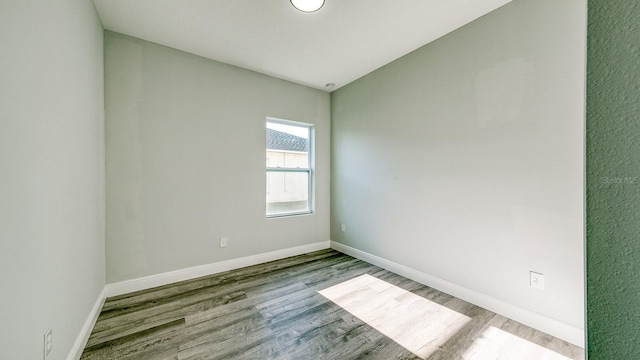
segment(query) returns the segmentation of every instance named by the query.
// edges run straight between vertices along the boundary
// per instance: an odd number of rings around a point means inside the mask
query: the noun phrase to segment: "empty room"
[[[629,1],[581,0],[161,0],[0,0],[0,357],[8,359],[78,360],[119,359],[496,359],[619,360],[640,358],[640,284],[635,276],[640,270],[640,142],[640,88],[640,7]]]

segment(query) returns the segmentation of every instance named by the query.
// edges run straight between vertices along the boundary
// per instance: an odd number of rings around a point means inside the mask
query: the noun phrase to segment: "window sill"
[[[267,214],[266,219],[279,219],[283,218],[300,217],[305,216],[314,215],[314,211],[309,211],[307,212],[292,213],[280,214],[268,215]]]

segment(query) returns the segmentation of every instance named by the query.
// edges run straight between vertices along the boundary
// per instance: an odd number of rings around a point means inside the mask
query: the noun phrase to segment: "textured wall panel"
[[[590,360],[608,359],[640,359],[640,118],[640,7],[636,1],[589,0],[587,103],[587,308],[588,352]]]

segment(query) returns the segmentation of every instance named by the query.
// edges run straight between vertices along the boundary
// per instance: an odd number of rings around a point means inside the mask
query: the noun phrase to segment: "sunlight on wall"
[[[318,292],[319,293],[416,355],[424,359],[435,351],[472,319],[464,315],[393,285],[366,274],[353,279]]]
[[[569,358],[512,334],[492,326],[485,330],[479,338],[474,341],[473,345],[468,348],[463,359],[484,360],[510,360],[514,359],[525,360],[571,360]]]

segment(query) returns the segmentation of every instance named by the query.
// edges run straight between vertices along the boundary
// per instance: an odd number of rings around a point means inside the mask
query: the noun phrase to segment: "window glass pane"
[[[307,168],[309,168],[309,152],[310,148],[309,135],[309,127],[301,126],[289,125],[271,122],[267,122],[267,130],[266,134],[267,146],[267,167]]]
[[[281,216],[293,214],[310,213],[312,208],[310,196],[311,178],[312,125],[275,119],[267,119],[266,126],[266,164],[267,168],[266,179],[266,200],[267,216]]]
[[[293,172],[267,171],[267,197],[266,202],[268,216],[278,215],[290,213],[302,213],[310,211],[309,204],[309,172]]]

